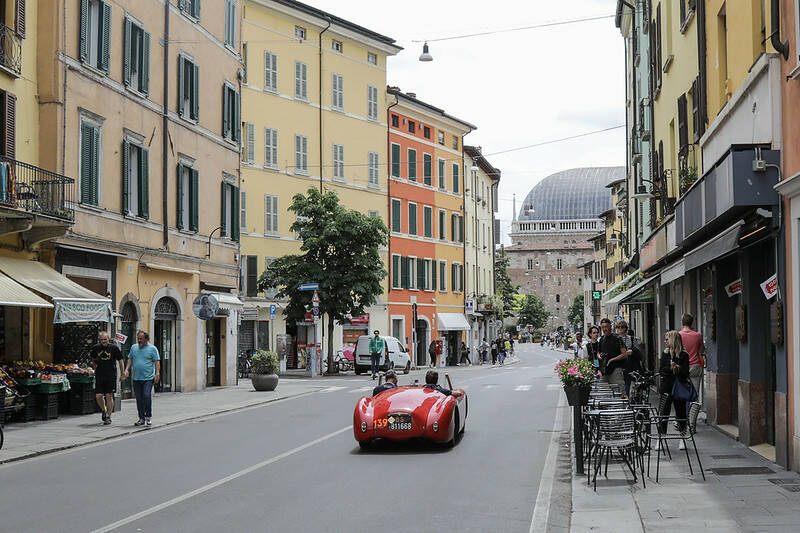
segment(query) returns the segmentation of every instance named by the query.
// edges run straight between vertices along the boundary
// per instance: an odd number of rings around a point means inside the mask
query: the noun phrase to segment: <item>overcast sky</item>
[[[429,43],[433,62],[418,62],[423,44],[412,41],[614,14],[616,0],[569,0],[565,2],[504,0],[408,0],[398,3],[369,0],[304,0],[314,6],[395,39],[405,50],[388,61],[388,83],[477,126],[478,130],[465,137],[468,144],[481,146],[486,154],[625,124],[624,43],[612,17],[601,20]],[[512,195],[517,194],[517,210],[530,189],[541,179],[557,171],[575,167],[625,165],[625,130],[621,128],[584,138],[487,157],[492,164],[503,171],[500,186],[500,213],[504,243],[512,217]]]

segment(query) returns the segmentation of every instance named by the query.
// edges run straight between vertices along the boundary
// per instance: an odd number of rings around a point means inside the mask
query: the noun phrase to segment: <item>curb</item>
[[[121,433],[97,439],[90,442],[83,442],[35,452],[9,459],[0,460],[0,465],[5,465],[24,460],[68,450],[85,446],[97,444],[116,439],[146,432],[156,429],[161,429],[189,422],[196,420],[261,406],[275,402],[312,394],[317,391],[309,391],[276,398],[244,406],[230,408],[157,425],[142,429],[131,429]]]

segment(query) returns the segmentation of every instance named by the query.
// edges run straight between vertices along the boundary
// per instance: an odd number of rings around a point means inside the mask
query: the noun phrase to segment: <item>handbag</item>
[[[688,380],[684,383],[680,379],[676,378],[672,390],[672,394],[673,398],[687,402],[695,402],[698,398],[698,394],[692,382]]]

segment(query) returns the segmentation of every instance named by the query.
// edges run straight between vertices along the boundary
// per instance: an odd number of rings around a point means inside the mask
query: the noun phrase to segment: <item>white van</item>
[[[411,362],[410,357],[406,348],[402,346],[398,339],[388,336],[382,336],[386,349],[379,362],[379,366],[380,370],[387,370],[391,368],[398,370],[402,369],[405,374],[409,373],[411,366]],[[359,336],[354,353],[354,360],[355,374],[359,375],[363,372],[371,372],[371,363],[369,347],[369,343],[372,336],[367,335]]]

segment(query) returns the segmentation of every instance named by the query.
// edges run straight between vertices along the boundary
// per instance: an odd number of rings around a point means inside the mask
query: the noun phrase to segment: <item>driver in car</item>
[[[452,395],[459,398],[462,394],[462,392],[457,390],[455,391],[442,387],[438,383],[438,372],[434,370],[428,370],[425,377],[425,383],[424,388],[429,388],[437,391],[443,394],[448,396]]]
[[[392,389],[397,387],[397,376],[395,371],[390,369],[391,370],[386,371],[384,375],[386,382],[380,385],[376,386],[373,390],[373,397],[378,395],[378,394],[387,390]]]

